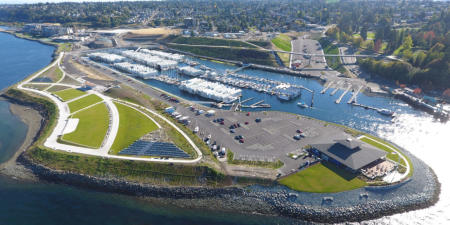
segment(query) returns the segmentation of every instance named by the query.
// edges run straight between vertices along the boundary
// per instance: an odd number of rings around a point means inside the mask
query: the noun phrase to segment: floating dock
[[[332,81],[328,83],[328,85],[319,93],[323,94],[327,91],[334,82]]]
[[[351,86],[350,84],[347,88],[335,102],[337,104],[339,104],[344,96],[345,96],[345,93],[346,95],[349,90],[350,90]]]
[[[356,92],[355,93],[354,91],[352,96],[347,103],[350,104],[353,102],[357,103],[356,102],[356,100],[357,96],[361,90],[364,86],[360,86]]]

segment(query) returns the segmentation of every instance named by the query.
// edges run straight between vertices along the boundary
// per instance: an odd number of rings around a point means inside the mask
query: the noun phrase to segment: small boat
[[[282,94],[278,94],[277,97],[281,100],[285,100],[286,101],[290,100],[290,97],[288,95]]]
[[[385,116],[387,116],[394,117],[395,115],[396,114],[392,111],[385,109],[379,109],[378,112],[379,113]]]
[[[301,101],[297,103],[297,105],[303,108],[308,108],[309,106],[305,103]]]

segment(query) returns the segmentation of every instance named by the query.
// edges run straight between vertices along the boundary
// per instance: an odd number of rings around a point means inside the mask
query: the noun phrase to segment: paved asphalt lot
[[[189,105],[193,105],[197,109],[209,110],[211,108],[186,101],[185,104],[171,102],[161,96],[160,91],[146,84],[137,81],[125,75],[107,68],[92,67],[97,71],[101,72],[146,94],[162,101],[169,105],[176,107],[176,111],[185,116],[189,116],[190,123],[189,128],[194,129],[197,125],[200,131],[198,135],[203,139],[210,135],[212,142],[216,141],[217,144],[233,151],[236,159],[271,161],[282,160],[285,165],[280,169],[280,173],[284,175],[289,173],[301,166],[305,161],[313,161],[309,158],[299,158],[295,160],[287,156],[292,152],[299,153],[303,146],[314,143],[322,143],[349,137],[342,129],[331,125],[328,125],[324,122],[294,114],[273,111],[261,112],[251,112],[249,116],[244,112],[233,112],[228,110],[214,109],[216,112],[215,116],[208,117],[204,114],[198,115],[190,109]],[[64,60],[64,65],[69,73],[80,74],[76,69]],[[293,137],[298,129],[302,131],[305,137],[300,140],[295,140]],[[230,125],[240,123],[241,127],[235,129],[235,133],[230,133]],[[239,143],[234,137],[241,134],[244,138],[244,143]],[[216,118],[224,118],[224,125],[212,122]],[[254,121],[258,118],[262,120],[259,124]],[[245,126],[245,122],[250,123]]]

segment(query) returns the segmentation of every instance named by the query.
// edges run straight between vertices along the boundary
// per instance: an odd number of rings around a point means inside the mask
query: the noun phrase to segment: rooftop
[[[313,148],[323,153],[339,162],[344,165],[354,170],[357,170],[387,155],[385,151],[380,150],[365,143],[359,140],[355,139],[347,139],[345,140],[338,140],[334,143],[314,144],[311,145]]]

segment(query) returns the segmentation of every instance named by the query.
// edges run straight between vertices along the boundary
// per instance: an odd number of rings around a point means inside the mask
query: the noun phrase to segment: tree
[[[361,29],[360,34],[361,37],[364,41],[367,40],[367,34],[368,30],[367,26],[363,26]]]
[[[407,50],[411,50],[411,49],[413,46],[412,38],[411,35],[409,35],[405,37],[402,44],[402,48],[404,51]]]
[[[376,52],[379,52],[380,51],[382,46],[382,42],[381,39],[377,39],[374,44],[373,50]]]
[[[374,50],[374,41],[372,40],[368,40],[366,41],[367,45],[366,43],[366,48],[370,50]]]
[[[361,47],[363,40],[361,37],[354,37],[352,41],[353,45],[358,48]]]

